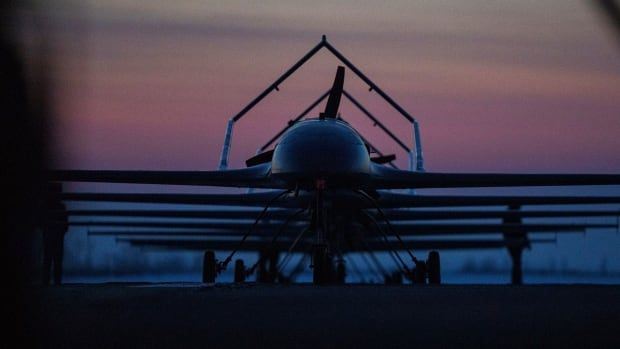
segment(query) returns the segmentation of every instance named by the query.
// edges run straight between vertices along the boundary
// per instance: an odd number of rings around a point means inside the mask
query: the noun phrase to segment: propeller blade
[[[255,166],[261,164],[266,163],[271,161],[273,157],[274,150],[273,149],[262,153],[260,153],[246,160],[246,166],[249,167]]]
[[[343,90],[345,70],[343,66],[338,66],[335,78],[327,103],[324,113],[320,114],[322,118],[336,118],[337,116],[339,106],[341,97]]]

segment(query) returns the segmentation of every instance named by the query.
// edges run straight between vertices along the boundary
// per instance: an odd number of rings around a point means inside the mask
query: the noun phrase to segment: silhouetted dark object
[[[438,251],[430,251],[428,258],[426,262],[428,276],[428,280],[429,284],[440,284],[441,282],[440,261],[440,257]]]
[[[345,71],[344,67],[338,66],[335,78],[324,112],[320,114],[319,118],[336,118],[338,111],[341,97],[343,90]]]
[[[423,235],[440,235],[449,234],[453,235],[472,234],[490,234],[501,233],[506,229],[517,230],[540,233],[545,232],[581,232],[587,229],[616,228],[616,223],[588,223],[584,224],[564,223],[544,223],[508,224],[486,223],[461,224],[447,223],[398,223],[391,225],[393,233],[397,233],[402,236]],[[89,222],[71,222],[70,226],[109,227],[159,228],[180,229],[194,229],[180,235],[214,235],[212,231],[228,232],[228,236],[243,236],[250,225],[246,223],[196,222],[177,222],[143,221],[124,222],[112,221],[93,221]],[[283,226],[278,223],[266,223],[252,231],[257,235],[264,236]],[[289,235],[295,231],[293,226],[283,230],[284,235]],[[348,224],[344,227],[354,228],[357,226]],[[378,224],[382,227],[388,227],[388,224]],[[123,231],[118,233],[123,236]],[[135,234],[142,234],[140,231]]]
[[[387,103],[395,109],[406,119],[411,123],[414,129],[416,153],[416,162],[415,167],[417,171],[424,171],[423,158],[421,146],[419,127],[417,121],[410,115],[378,86],[365,75],[334,47],[328,41],[324,34],[320,42],[277,79],[265,90],[228,121],[220,162],[220,170],[228,168],[228,156],[232,140],[232,133],[234,124],[263,99],[273,91],[279,91],[279,86],[299,68],[303,65],[321,49],[325,48],[330,52],[369,86],[369,91],[374,91],[380,95]],[[340,89],[333,94],[332,103],[328,102],[326,111],[331,111],[335,105],[339,104],[340,97],[342,92],[342,86]],[[339,71],[334,82],[334,86],[338,86],[343,84],[344,76],[344,66]],[[413,170],[413,158],[414,154],[411,154],[410,165],[410,169]],[[332,116],[336,117],[337,113]],[[264,146],[261,151],[265,149]]]
[[[398,271],[395,271],[390,274],[384,276],[384,281],[386,285],[399,285],[403,284],[403,276],[402,272],[397,270]]]
[[[234,282],[237,283],[241,283],[245,282],[246,276],[246,270],[244,262],[242,259],[238,259],[235,261],[234,276]]]
[[[507,249],[512,261],[511,283],[515,285],[520,285],[523,283],[522,262],[522,255],[524,248],[529,247],[529,240],[526,232],[522,230],[518,230],[506,229],[503,234],[507,244]],[[522,224],[522,219],[516,215],[515,217],[508,217],[503,219],[503,222],[507,224]],[[520,211],[520,205],[510,205],[508,210],[515,211]]]
[[[620,197],[614,196],[503,196],[491,195],[487,196],[471,195],[464,196],[448,195],[410,195],[386,192],[381,192],[377,201],[383,209],[392,208],[421,207],[452,207],[475,206],[502,206],[514,204],[523,205],[566,205],[589,204],[615,204],[620,203]],[[63,201],[123,202],[138,203],[179,204],[227,205],[250,207],[264,207],[267,202],[276,196],[277,192],[266,192],[264,193],[238,194],[203,194],[139,193],[63,193]],[[295,200],[282,200],[269,205],[275,208],[306,208],[314,198],[313,194],[300,192]],[[371,208],[375,206],[360,199],[361,204],[357,204],[349,197],[344,196],[340,198],[335,194],[331,200],[346,207],[356,204],[360,208]]]
[[[3,313],[5,322],[3,339],[6,344],[12,342],[13,337],[18,338],[20,346],[29,347],[36,338],[30,334],[26,337],[22,331],[26,320],[23,312],[26,305],[31,304],[32,299],[25,299],[26,295],[23,288],[30,284],[32,267],[32,246],[35,227],[41,218],[43,210],[42,189],[42,172],[47,163],[47,127],[50,111],[50,96],[49,61],[51,56],[47,46],[47,37],[35,29],[31,32],[36,39],[27,56],[17,34],[22,28],[17,28],[18,6],[14,0],[0,3],[0,95],[0,153],[2,185],[2,192],[0,196],[0,206],[2,210],[0,222],[1,248],[1,271],[4,296]],[[35,13],[35,6],[19,3],[21,13]],[[29,23],[38,24],[36,20]]]
[[[182,235],[177,231],[171,231],[166,234],[160,234],[157,238],[147,237],[118,237],[117,242],[125,242],[138,247],[150,247],[182,250],[203,251],[207,249],[222,251],[229,251],[238,245],[238,237],[211,239],[187,239],[187,237],[180,238],[175,236]],[[434,249],[443,250],[464,250],[471,249],[476,250],[506,248],[508,244],[504,239],[468,239],[445,239],[429,240],[425,239],[415,240],[406,240],[404,245],[408,248],[414,248],[426,250]],[[259,251],[267,247],[274,248],[285,253],[291,244],[292,240],[281,240],[274,243],[267,241],[246,241],[239,250],[251,252]],[[386,251],[385,242],[377,240],[362,240],[371,251]],[[532,244],[557,243],[556,239],[543,238],[530,241]],[[354,246],[346,250],[350,252],[361,252],[366,250],[361,246]],[[297,245],[312,244],[312,239],[307,239]],[[111,231],[104,235],[115,235]],[[150,232],[151,236],[156,234]]]
[[[620,6],[617,1],[613,0],[595,0],[594,3],[596,3],[600,9],[606,16],[609,22],[613,26],[616,36],[617,41],[620,45]]]
[[[206,251],[204,254],[203,264],[203,268],[202,283],[214,283],[216,278],[217,273],[216,268],[217,265],[214,251]]]
[[[327,245],[321,244],[314,244],[313,247],[312,261],[313,275],[313,283],[319,285],[327,284],[330,280],[330,274],[329,269],[330,258],[328,252]]]
[[[396,159],[396,157],[394,154],[390,154],[388,155],[380,156],[372,158],[371,159],[372,162],[379,164],[383,164],[390,163]]]
[[[259,260],[257,273],[257,281],[261,283],[272,283],[276,282],[279,273],[278,268],[279,253],[279,249],[275,248],[274,244],[271,243],[264,247],[259,250]]]
[[[415,265],[414,274],[414,283],[417,284],[422,284],[420,285],[426,284],[427,272],[427,267],[425,262],[423,261],[417,261]]]
[[[278,132],[264,144],[259,148],[258,152],[263,153],[270,146],[274,143],[289,129],[299,121],[304,118],[320,103],[329,95],[332,89],[331,88],[323,94],[311,104],[300,114],[295,118],[288,121],[286,126]],[[380,128],[408,153],[411,153],[410,149],[365,108],[345,90],[343,89],[344,96],[348,99],[366,116],[372,120],[374,124]],[[378,154],[381,157],[385,156],[380,150],[360,134],[360,136],[368,148],[370,152]],[[389,165],[394,168],[398,168],[392,161],[388,161]],[[337,119],[347,122],[338,114]]]
[[[60,285],[62,281],[63,258],[64,250],[64,238],[68,228],[68,217],[66,208],[60,199],[60,195],[62,188],[60,184],[56,183],[51,183],[51,189],[47,196],[47,209],[45,222],[42,227],[43,235],[43,260],[42,283],[49,286],[52,269],[53,267],[53,280],[55,285]]]
[[[249,167],[255,166],[264,163],[271,162],[273,155],[273,150],[270,150],[256,155],[253,157],[246,160],[246,166]]]
[[[620,217],[620,210],[565,210],[521,211],[499,210],[469,211],[458,211],[452,210],[415,211],[405,210],[386,210],[385,215],[390,221],[407,220],[442,220],[483,219],[514,217],[530,218],[537,217],[547,218],[552,217]],[[69,216],[82,217],[139,217],[162,218],[204,218],[227,219],[254,219],[259,212],[255,210],[168,210],[160,209],[154,210],[134,209],[112,210],[107,209],[101,210],[80,209],[76,210],[68,210]],[[282,209],[269,211],[264,217],[270,221],[282,221],[290,216],[295,211]],[[293,217],[293,221],[308,220],[307,215],[300,215]],[[381,218],[375,215],[375,219]]]
[[[269,255],[270,259],[269,264],[269,279],[271,283],[275,283],[277,281],[279,272],[278,270],[279,252],[275,249],[270,249],[270,253]]]
[[[333,257],[338,251],[331,251],[336,234],[332,221],[334,217],[346,218],[347,211],[371,208],[379,212],[390,233],[396,237],[400,251],[404,250],[416,265],[417,281],[425,282],[428,277],[425,262],[419,262],[410,250],[410,246],[402,240],[398,230],[418,228],[422,226],[392,226],[382,210],[386,208],[437,205],[455,206],[504,202],[523,204],[527,202],[549,202],[549,197],[540,198],[474,197],[462,196],[454,198],[440,197],[428,197],[391,193],[384,189],[400,189],[586,185],[605,185],[620,184],[620,175],[598,174],[525,174],[473,173],[425,173],[422,166],[416,166],[417,171],[401,171],[371,161],[369,149],[359,133],[344,121],[338,119],[338,107],[344,84],[344,67],[339,67],[330,92],[325,112],[318,118],[299,122],[283,133],[272,153],[259,154],[248,161],[250,168],[221,171],[92,171],[86,170],[52,171],[49,178],[53,180],[116,183],[167,184],[259,188],[284,189],[284,191],[236,196],[157,195],[131,194],[81,194],[71,195],[72,199],[90,197],[99,200],[154,200],[159,203],[168,200],[190,200],[196,203],[235,202],[242,206],[264,206],[263,210],[227,258],[216,266],[217,273],[225,269],[235,253],[241,249],[271,206],[305,208],[311,207],[311,229],[316,235],[313,252],[313,280],[317,283],[331,282],[335,279]],[[415,126],[415,121],[324,39],[319,44],[239,113],[229,121],[219,168],[226,169],[232,133],[232,125],[257,103],[324,46]],[[510,235],[523,232],[523,227],[475,226],[476,230],[499,233],[506,232]],[[215,228],[215,223],[210,223],[175,223],[174,228]],[[406,275],[411,276],[409,268],[396,251],[392,251]],[[163,226],[161,222],[153,223],[131,222],[135,226]],[[456,228],[432,226],[434,233]],[[597,203],[603,200],[620,201],[620,198],[596,198]],[[416,144],[419,139],[416,126],[414,128]],[[565,203],[572,198],[562,197],[559,202]],[[228,223],[225,228],[239,229]],[[355,199],[355,193],[367,201]],[[505,241],[513,241],[513,237],[507,237]],[[276,202],[280,198],[287,199]]]

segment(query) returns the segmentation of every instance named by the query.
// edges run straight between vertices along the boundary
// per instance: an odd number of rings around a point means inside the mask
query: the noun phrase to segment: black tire
[[[203,268],[202,283],[214,283],[216,278],[217,273],[216,266],[216,260],[214,251],[205,251],[204,255],[203,264]]]
[[[440,262],[440,257],[438,251],[430,251],[428,257],[427,263],[428,278],[429,284],[433,284],[437,285],[441,283]]]
[[[238,259],[235,261],[234,276],[234,282],[237,283],[241,283],[245,282],[246,275],[246,271],[244,263],[242,259]]]
[[[426,284],[427,270],[426,263],[422,261],[418,261],[415,268],[414,275],[414,283],[424,285],[422,284]]]
[[[322,244],[317,244],[313,246],[313,284],[320,285],[328,283],[330,275],[329,260],[327,246]]]

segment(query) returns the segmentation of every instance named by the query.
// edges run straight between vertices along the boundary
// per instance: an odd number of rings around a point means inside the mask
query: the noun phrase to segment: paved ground
[[[343,347],[504,347],[620,347],[620,286],[452,286],[430,287],[396,286],[349,286],[327,287],[303,286],[228,286],[202,287],[194,285],[112,285],[94,286],[90,285],[35,289],[29,294],[31,327],[28,332],[44,347],[205,347],[286,348]]]

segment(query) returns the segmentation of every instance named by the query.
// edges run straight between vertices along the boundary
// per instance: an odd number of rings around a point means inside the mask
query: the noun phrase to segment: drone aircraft
[[[209,171],[58,170],[49,172],[49,180],[64,182],[93,182],[230,187],[270,189],[261,192],[242,194],[204,194],[63,193],[63,200],[215,205],[233,205],[239,207],[262,207],[262,209],[189,211],[85,210],[68,211],[73,216],[150,217],[254,219],[253,223],[205,223],[93,222],[83,223],[90,226],[114,226],[171,229],[167,231],[141,232],[146,238],[135,237],[139,232],[128,233],[132,238],[120,238],[137,246],[161,246],[206,250],[203,279],[210,282],[231,262],[234,254],[241,250],[261,251],[269,248],[290,252],[300,246],[305,246],[304,252],[312,257],[313,283],[325,284],[344,277],[343,264],[334,260],[349,252],[378,249],[389,252],[405,276],[416,282],[440,283],[439,252],[432,250],[425,261],[416,257],[412,249],[423,248],[436,249],[502,246],[508,248],[514,263],[520,263],[522,249],[532,243],[546,240],[530,240],[526,233],[582,231],[589,228],[607,228],[611,225],[525,224],[521,220],[527,217],[618,216],[618,211],[520,211],[522,205],[543,205],[620,203],[619,197],[517,196],[436,196],[396,193],[394,189],[509,187],[596,185],[620,185],[620,174],[549,174],[443,173],[397,169],[389,165],[394,156],[373,156],[375,150],[355,128],[339,116],[339,105],[344,92],[345,66],[338,66],[324,109],[317,117],[294,121],[280,134],[274,148],[262,152],[246,160],[247,168]],[[503,235],[502,241],[416,240],[410,238],[433,235],[481,234],[498,233]],[[419,219],[503,218],[501,224],[418,224]],[[457,212],[437,211],[413,211],[412,207],[461,207],[504,205],[510,210]],[[362,74],[324,39],[294,67],[293,71],[320,48],[327,47],[357,74]],[[238,262],[235,266],[235,280],[241,280],[257,266],[247,269]],[[217,261],[212,250],[233,251],[227,258]],[[211,240],[178,239],[178,236],[210,236]],[[515,268],[512,281],[520,282],[521,270]],[[412,261],[407,263],[397,251],[405,251]],[[118,231],[102,232],[98,234],[122,235]],[[176,237],[171,239],[158,239],[163,235]],[[370,87],[383,94],[373,82]],[[264,219],[270,220],[268,224],[259,224]],[[272,270],[279,263],[271,261]],[[282,78],[271,87],[276,88]]]

